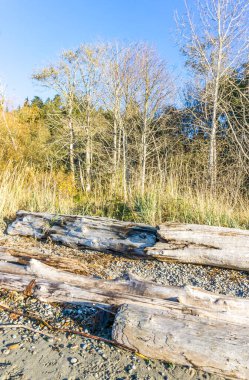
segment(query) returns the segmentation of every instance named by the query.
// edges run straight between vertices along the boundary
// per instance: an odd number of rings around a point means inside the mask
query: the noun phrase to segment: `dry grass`
[[[10,164],[0,169],[0,223],[3,228],[6,220],[13,217],[17,209],[24,209],[32,211],[46,211],[56,213],[88,214],[112,217],[125,220],[131,220],[155,224],[167,221],[174,221],[245,228],[249,228],[249,201],[237,192],[232,192],[228,189],[223,188],[214,195],[209,192],[206,188],[199,186],[195,188],[175,175],[169,175],[166,184],[160,186],[154,181],[150,183],[143,198],[136,189],[130,189],[129,200],[124,203],[121,187],[117,188],[114,195],[107,187],[95,188],[89,195],[76,190],[69,175],[59,172],[40,172],[36,169],[21,163],[15,166]]]

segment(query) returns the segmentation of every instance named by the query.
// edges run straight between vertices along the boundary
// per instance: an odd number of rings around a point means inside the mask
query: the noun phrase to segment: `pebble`
[[[78,349],[79,347],[79,345],[75,343],[74,343],[70,345],[70,348],[73,349]]]
[[[21,346],[17,343],[12,343],[14,344],[8,344],[8,346],[7,346],[9,350],[14,350],[19,348]]]
[[[8,355],[10,352],[10,350],[8,349],[6,349],[2,351],[4,355]]]
[[[78,361],[78,359],[73,357],[73,358],[70,359],[70,363],[72,364],[76,364]]]

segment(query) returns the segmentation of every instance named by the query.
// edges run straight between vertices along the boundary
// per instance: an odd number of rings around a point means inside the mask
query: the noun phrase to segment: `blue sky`
[[[77,47],[82,42],[93,42],[97,40],[145,41],[155,45],[161,54],[178,74],[183,67],[183,59],[180,54],[175,39],[174,11],[184,12],[184,0],[178,0],[36,0],[0,0],[0,77],[7,86],[7,94],[14,104],[22,103],[23,99],[27,96],[31,98],[36,94],[43,97],[47,95],[44,90],[33,83],[31,79],[32,71],[56,60],[60,52],[64,49]]]

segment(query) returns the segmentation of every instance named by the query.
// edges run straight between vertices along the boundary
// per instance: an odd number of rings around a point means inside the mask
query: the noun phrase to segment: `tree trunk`
[[[141,194],[144,195],[145,187],[146,168],[147,152],[147,145],[146,132],[147,127],[146,126],[146,121],[145,123],[142,134],[142,160],[141,177]]]
[[[75,171],[74,160],[75,156],[74,151],[74,133],[72,121],[70,118],[69,123],[69,130],[70,136],[69,151],[70,169],[71,172],[73,177],[73,180],[75,180]]]
[[[218,34],[218,44],[219,44],[217,60],[216,74],[214,82],[213,106],[212,117],[212,126],[210,139],[209,162],[209,171],[210,177],[211,191],[214,191],[216,189],[217,173],[217,150],[216,141],[218,125],[218,119],[217,121],[218,111],[219,93],[221,70],[221,65],[223,57],[222,58],[223,52],[223,38],[221,28],[221,14],[220,3],[218,0],[217,7]]]
[[[124,201],[127,201],[127,151],[126,153],[127,145],[127,141],[125,129],[123,126],[123,185]]]
[[[91,191],[91,143],[90,124],[90,112],[91,111],[87,110],[87,119],[86,138],[86,191],[89,192]]]

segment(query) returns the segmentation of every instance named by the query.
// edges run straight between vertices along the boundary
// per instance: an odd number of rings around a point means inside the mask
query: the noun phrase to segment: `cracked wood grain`
[[[214,322],[213,320],[199,314],[184,313],[183,306],[179,304],[177,308],[170,308],[163,310],[141,306],[131,305],[126,304],[119,309],[114,322],[112,333],[113,339],[136,350],[144,356],[184,365],[192,366],[207,372],[221,375],[228,379],[240,379],[247,380],[249,377],[249,337],[248,326],[219,321]]]

